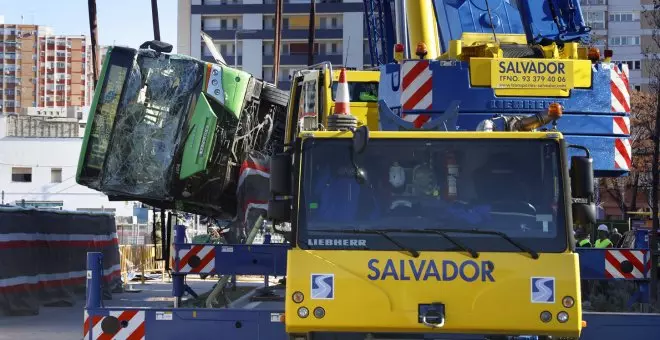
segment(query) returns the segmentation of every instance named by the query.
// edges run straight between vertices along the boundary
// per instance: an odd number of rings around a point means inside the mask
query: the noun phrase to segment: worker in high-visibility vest
[[[595,243],[595,248],[612,248],[613,244],[609,238],[609,229],[606,225],[602,224],[598,226],[598,238]]]
[[[576,246],[579,247],[587,247],[591,248],[592,246],[589,233],[588,233],[582,229],[581,229],[576,232],[575,233],[576,241],[577,239]]]

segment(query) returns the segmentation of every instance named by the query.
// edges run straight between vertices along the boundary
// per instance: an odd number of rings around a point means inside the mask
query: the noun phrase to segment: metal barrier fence
[[[165,267],[165,261],[156,261],[157,258],[162,258],[163,251],[161,245],[145,244],[147,245],[120,245],[119,248],[120,256],[121,274],[125,281],[132,279],[137,273],[144,277],[144,274],[155,272],[163,272]]]

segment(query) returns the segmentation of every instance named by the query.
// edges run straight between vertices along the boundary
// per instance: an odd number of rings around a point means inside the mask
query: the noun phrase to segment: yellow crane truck
[[[561,118],[562,106],[554,103],[545,111],[515,122],[507,132],[477,131],[383,131],[373,116],[359,117],[349,114],[328,114],[328,110],[305,110],[305,98],[324,98],[321,107],[334,105],[326,94],[337,82],[327,82],[332,67],[326,63],[295,73],[292,83],[284,151],[271,159],[271,198],[268,215],[275,223],[290,222],[292,247],[287,256],[285,326],[292,339],[324,339],[323,334],[341,334],[340,339],[389,339],[426,334],[439,334],[533,335],[579,337],[582,327],[578,255],[574,251],[572,223],[588,223],[594,219],[592,159],[588,156],[573,156],[569,172],[566,141],[558,130],[536,131],[540,127]],[[314,84],[315,91],[305,94],[310,74],[326,81]]]

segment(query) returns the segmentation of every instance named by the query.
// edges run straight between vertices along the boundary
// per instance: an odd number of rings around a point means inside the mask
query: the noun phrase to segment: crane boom
[[[364,0],[364,13],[372,66],[375,66],[392,62],[394,58],[392,54],[395,38],[393,19],[393,13],[391,9],[391,4],[390,0]]]

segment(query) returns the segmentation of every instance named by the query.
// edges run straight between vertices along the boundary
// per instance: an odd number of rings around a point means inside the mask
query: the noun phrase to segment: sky
[[[0,16],[4,16],[4,24],[20,24],[22,15],[24,24],[35,24],[53,27],[54,34],[69,35],[90,35],[88,12],[88,1],[84,0],[0,0]],[[96,0],[99,45],[122,45],[137,48],[143,42],[154,39],[151,11],[151,0]],[[174,48],[173,52],[176,52],[177,0],[158,0],[159,23],[161,40],[170,43]]]

